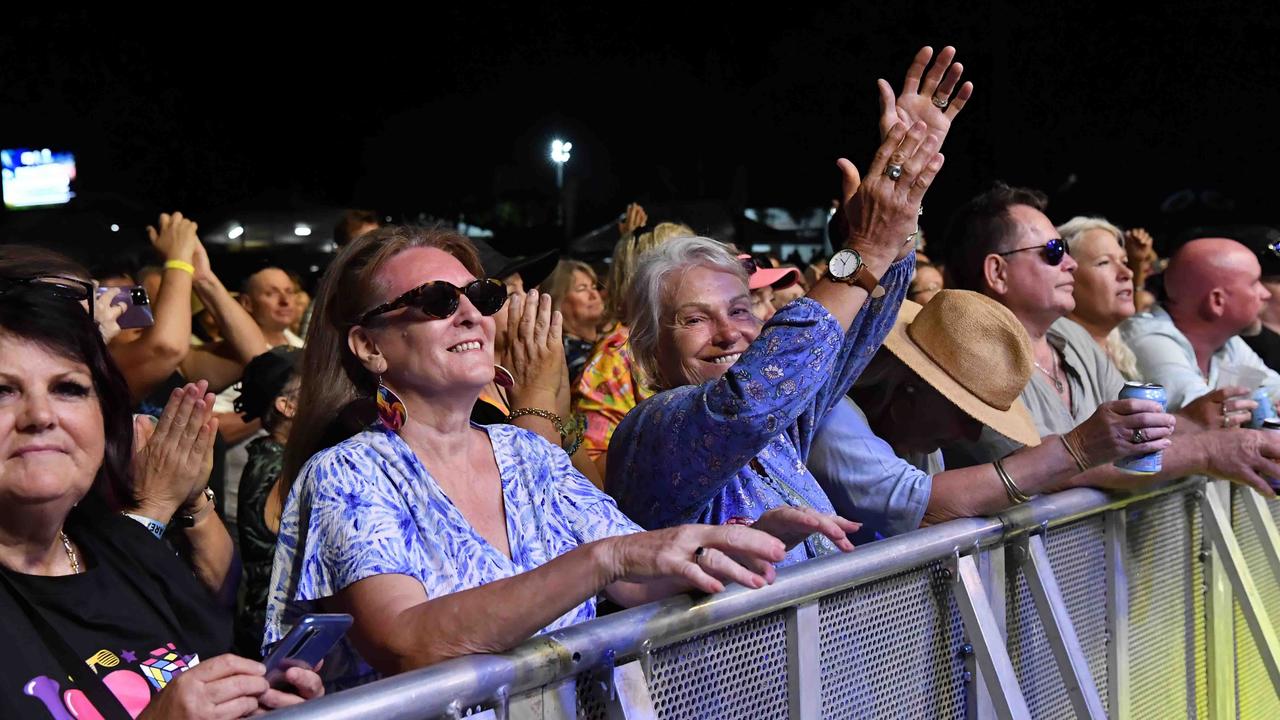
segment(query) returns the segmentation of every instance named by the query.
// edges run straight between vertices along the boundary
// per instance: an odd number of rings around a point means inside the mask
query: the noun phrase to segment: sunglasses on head
[[[94,283],[82,279],[63,276],[50,275],[24,278],[0,278],[0,295],[16,290],[25,289],[47,292],[54,296],[77,302],[88,302],[88,311],[92,319],[94,310],[94,304],[91,300],[94,293]]]
[[[1021,252],[1035,250],[1043,250],[1043,257],[1047,264],[1051,266],[1056,266],[1060,264],[1067,253],[1066,243],[1060,238],[1049,239],[1045,244],[1012,250],[995,254],[1002,257]]]
[[[455,313],[459,305],[459,298],[464,295],[482,315],[489,316],[499,311],[507,300],[507,288],[502,281],[492,278],[476,279],[462,288],[445,281],[431,281],[410,290],[391,301],[378,306],[361,315],[356,324],[367,324],[370,319],[403,307],[415,307],[433,319],[446,319]]]

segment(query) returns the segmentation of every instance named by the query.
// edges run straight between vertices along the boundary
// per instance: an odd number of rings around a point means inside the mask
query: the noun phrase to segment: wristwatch
[[[835,253],[829,260],[826,275],[830,280],[865,289],[870,297],[877,298],[881,297],[885,294],[885,290],[864,263],[860,254],[855,250],[847,248]]]
[[[201,504],[199,508],[190,514],[179,514],[175,519],[177,526],[183,528],[191,528],[216,508],[216,497],[214,491],[207,486],[203,491],[205,502]]]

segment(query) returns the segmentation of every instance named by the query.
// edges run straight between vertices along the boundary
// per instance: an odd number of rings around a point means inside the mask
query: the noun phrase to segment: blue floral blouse
[[[893,326],[914,267],[914,253],[893,264],[880,281],[887,292],[880,298],[868,300],[845,334],[836,319],[819,303],[802,297],[777,312],[734,366],[718,380],[666,390],[642,402],[622,419],[610,444],[606,489],[627,515],[649,530],[689,523],[721,524],[736,517],[754,521],[767,510],[784,506],[809,507],[832,514],[833,506],[805,465],[816,427],[862,372]],[[783,565],[835,551],[835,545],[819,534],[790,550]]]
[[[381,574],[401,574],[420,579],[428,597],[438,597],[529,571],[580,545],[604,538],[640,531],[613,503],[572,467],[564,452],[531,432],[509,425],[479,426],[488,433],[500,473],[511,556],[510,560],[473,529],[411,450],[397,435],[378,425],[316,455],[303,467],[285,505],[275,557],[267,610],[264,647],[281,639],[302,613],[316,612],[316,602],[362,579]],[[324,674],[327,686],[335,690],[376,679],[378,675],[346,640],[326,659]],[[550,624],[544,633],[595,617],[593,597]]]

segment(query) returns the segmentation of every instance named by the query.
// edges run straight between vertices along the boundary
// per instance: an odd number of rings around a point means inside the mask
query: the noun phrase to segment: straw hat
[[[924,307],[904,300],[895,325],[884,344],[895,356],[951,402],[972,417],[1008,438],[1027,446],[1040,444],[1040,435],[1030,414],[1019,398],[1033,371],[1033,350],[1024,328],[1010,311],[998,302],[979,293],[961,290],[942,290]]]

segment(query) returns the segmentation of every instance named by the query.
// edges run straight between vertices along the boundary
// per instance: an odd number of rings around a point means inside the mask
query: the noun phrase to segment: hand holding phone
[[[125,306],[125,312],[118,318],[117,323],[120,328],[136,328],[149,327],[154,324],[154,319],[150,305],[148,294],[144,286],[139,286],[129,287],[99,287],[97,291],[99,295],[115,292],[115,296],[111,303]]]
[[[264,661],[266,668],[266,678],[273,688],[283,685],[285,672],[292,667],[303,667],[313,671],[352,625],[353,619],[350,614],[335,613],[331,614],[309,614],[304,616],[276,646]]]

